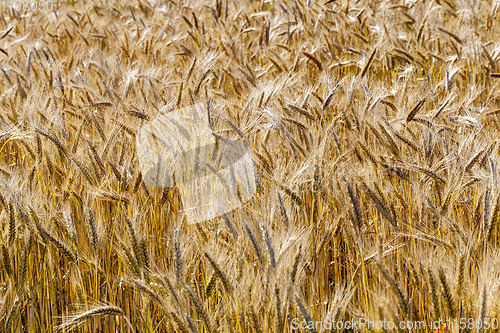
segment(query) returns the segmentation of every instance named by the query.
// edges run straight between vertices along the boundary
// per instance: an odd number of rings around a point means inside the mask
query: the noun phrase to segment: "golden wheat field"
[[[434,332],[493,332],[500,326],[500,179],[500,25],[498,1],[460,0],[252,0],[195,0],[37,1],[2,1],[0,20],[0,332]],[[198,103],[208,106],[209,129],[217,139],[244,142],[254,164],[256,191],[242,206],[197,223],[189,223],[184,207],[193,194],[174,187],[150,186],[141,172],[136,141],[140,128],[155,118]]]

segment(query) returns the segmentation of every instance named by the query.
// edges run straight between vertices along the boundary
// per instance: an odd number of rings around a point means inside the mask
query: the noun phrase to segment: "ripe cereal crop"
[[[310,332],[328,332],[307,322],[340,321],[448,322],[437,331],[458,332],[460,323],[474,320],[473,332],[497,331],[498,327],[479,325],[500,320],[500,179],[500,5],[499,1],[454,0],[254,0],[76,1],[53,1],[41,11],[39,1],[27,11],[7,1],[0,13],[0,332],[298,332],[291,323],[300,322]],[[193,169],[144,162],[143,140],[158,143],[175,132],[180,142],[196,143],[193,149],[179,152]],[[186,126],[180,112],[196,106],[203,111],[195,131]],[[206,200],[227,205],[195,217],[191,206],[206,207]],[[192,176],[213,181],[206,187],[194,187]],[[234,148],[242,150],[238,158],[223,158]],[[146,131],[154,124],[167,126],[163,132]],[[200,144],[205,133],[211,144]],[[379,330],[361,326],[360,331]],[[433,330],[405,329],[409,332]]]

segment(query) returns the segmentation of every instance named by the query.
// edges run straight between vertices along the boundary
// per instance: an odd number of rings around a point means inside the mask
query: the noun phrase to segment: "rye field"
[[[0,332],[394,332],[433,332],[432,322],[440,322],[435,332],[498,332],[500,313],[500,36],[499,1],[487,0],[252,0],[156,0],[76,1],[2,1],[0,14]],[[244,143],[251,157],[256,189],[240,207],[192,224],[185,209],[192,192],[148,183],[141,167],[137,142],[138,131],[156,118],[199,103],[206,106],[207,128],[218,141],[232,140]],[[240,184],[230,183],[229,189],[240,196]],[[374,323],[347,328],[347,322]],[[396,327],[376,325],[381,321],[396,323]]]

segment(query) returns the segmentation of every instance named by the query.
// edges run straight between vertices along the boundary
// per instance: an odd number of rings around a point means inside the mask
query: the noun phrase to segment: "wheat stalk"
[[[456,309],[454,300],[448,283],[443,269],[441,267],[439,270],[439,279],[440,279],[443,290],[443,294],[448,311],[448,313],[452,319],[456,317]]]
[[[86,311],[74,316],[70,319],[64,323],[57,327],[57,333],[66,329],[72,330],[76,328],[84,322],[96,317],[105,316],[124,316],[124,311],[116,306],[102,306]]]

